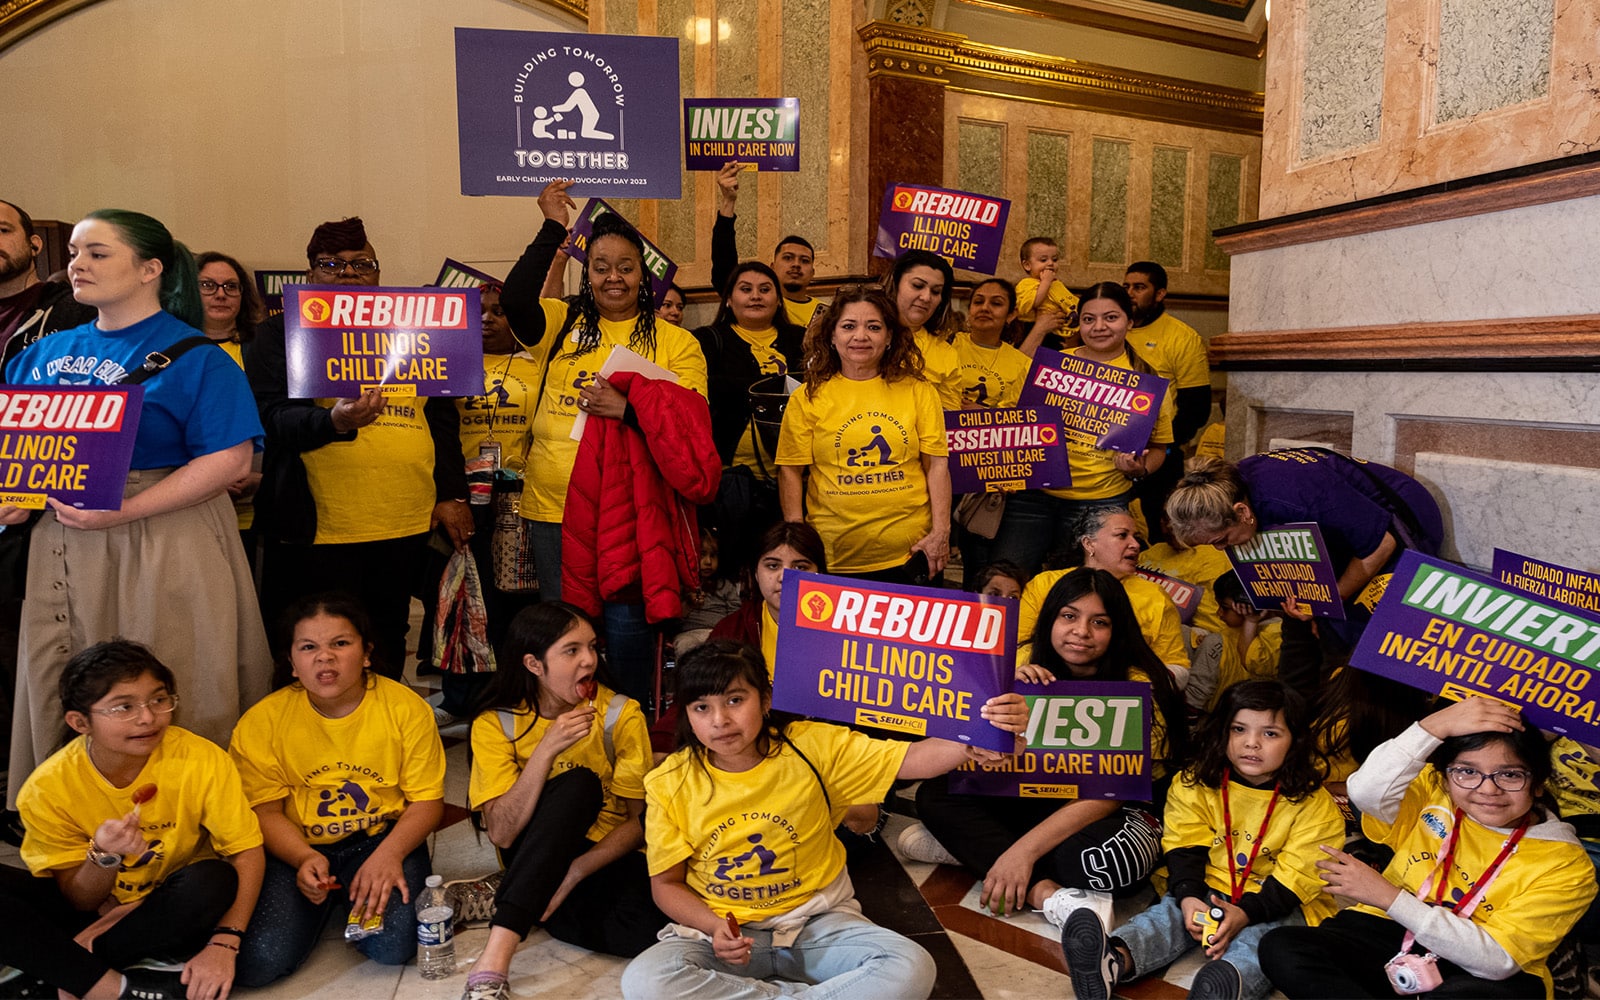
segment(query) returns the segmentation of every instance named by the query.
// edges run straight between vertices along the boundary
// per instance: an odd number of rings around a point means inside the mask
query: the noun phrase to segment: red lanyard
[[[1458,913],[1468,900],[1486,890],[1501,866],[1515,849],[1529,827],[1529,819],[1525,817],[1484,872],[1473,884],[1475,888],[1449,907]],[[1438,867],[1430,879],[1437,878],[1432,905],[1443,905],[1464,816],[1461,808],[1454,811],[1453,824],[1448,844]],[[1428,890],[1425,886],[1419,895],[1425,898]]]
[[[1225,769],[1222,784],[1222,793],[1225,846],[1228,858],[1230,879],[1231,903],[1237,906],[1244,893],[1248,878],[1260,850],[1281,790],[1276,784],[1250,853],[1242,872],[1237,871],[1235,853],[1233,845],[1229,786],[1231,782],[1231,769]]]

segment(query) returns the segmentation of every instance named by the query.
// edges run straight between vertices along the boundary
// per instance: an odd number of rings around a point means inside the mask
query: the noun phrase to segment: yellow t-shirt
[[[824,541],[830,571],[856,573],[886,569],[906,562],[912,546],[931,530],[931,506],[921,457],[947,455],[943,415],[934,387],[921,378],[907,378],[891,383],[878,378],[856,381],[838,374],[822,385],[813,398],[807,389],[796,390],[786,407],[775,461],[781,466],[810,466],[811,472],[807,493],[807,516]]]
[[[1545,960],[1587,909],[1596,892],[1595,868],[1579,842],[1538,838],[1529,831],[1481,899],[1469,919],[1490,935],[1523,970],[1544,979],[1548,997],[1553,983]],[[1438,865],[1437,855],[1452,824],[1454,807],[1438,772],[1428,766],[1409,786],[1393,824],[1386,824],[1369,814],[1362,815],[1362,830],[1369,839],[1392,846],[1396,852],[1383,876],[1412,896]],[[1463,897],[1500,851],[1508,834],[1482,825],[1464,815],[1445,896],[1446,900]],[[1364,903],[1352,909],[1380,916],[1388,914]]]
[[[1207,708],[1214,707],[1221,694],[1231,685],[1246,680],[1271,679],[1277,677],[1279,655],[1282,643],[1282,624],[1280,619],[1264,619],[1245,656],[1241,657],[1238,650],[1238,630],[1224,626],[1222,653],[1217,684]]]
[[[962,398],[965,403],[1004,407],[1015,406],[1032,361],[1013,346],[1003,343],[993,349],[973,342],[970,334],[964,331],[956,335],[953,344],[958,359]]]
[[[1041,308],[1053,309],[1070,319],[1074,318],[1079,306],[1079,299],[1058,280],[1053,280],[1046,294],[1046,298]],[[1015,287],[1017,299],[1017,319],[1031,323],[1036,317],[1034,305],[1039,285],[1038,279],[1031,277],[1024,277],[1018,281]]]
[[[1135,575],[1131,575],[1121,581],[1147,643],[1163,663],[1189,668],[1189,662],[1176,605],[1158,585]],[[1041,607],[1053,586],[1071,570],[1055,570],[1038,573],[1026,585],[1020,600],[1017,663],[1021,665],[1033,662],[1031,640]]]
[[[735,324],[731,327],[735,334],[747,344],[762,376],[787,374],[787,362],[783,356],[773,348],[778,334],[775,327],[759,332],[749,330]],[[776,477],[774,458],[770,452],[763,448],[757,458],[757,443],[752,422],[748,423],[736,448],[732,465],[745,466],[759,477],[770,480]]]
[[[822,301],[814,296],[803,302],[796,302],[787,298],[783,299],[784,306],[790,321],[803,328],[808,327],[814,315],[823,305]]]
[[[463,455],[469,461],[478,458],[480,446],[491,438],[500,444],[502,468],[520,472],[525,465],[530,439],[532,400],[539,383],[542,364],[526,351],[509,355],[485,355],[485,395],[476,397],[463,397],[457,401],[460,417],[460,433]]]
[[[925,328],[919,327],[913,333],[915,344],[923,356],[924,366],[924,378],[936,388],[942,408],[948,410],[960,409],[962,402],[962,378],[959,359],[953,346],[944,340],[930,336]]]
[[[1320,788],[1299,802],[1280,797],[1272,813],[1258,853],[1246,879],[1246,894],[1258,891],[1269,876],[1298,897],[1307,925],[1315,926],[1338,910],[1338,905],[1326,891],[1315,863],[1326,858],[1319,845],[1343,848],[1346,822],[1328,790]],[[1226,897],[1231,893],[1231,875],[1224,831],[1224,815],[1221,791],[1178,777],[1170,786],[1163,819],[1163,853],[1186,847],[1209,847],[1205,878],[1208,887]],[[1253,849],[1272,795],[1272,788],[1256,789],[1234,782],[1229,787],[1229,809],[1235,853],[1235,871],[1241,868]]]
[[[600,344],[596,349],[576,355],[577,332],[574,326],[552,360],[542,399],[538,401],[533,421],[520,512],[525,519],[543,522],[560,522],[563,517],[568,486],[579,443],[569,437],[578,412],[579,391],[593,380],[615,346],[628,346],[636,321],[599,320]],[[635,351],[677,375],[679,385],[707,395],[707,368],[701,348],[690,332],[658,318],[655,322],[655,352]],[[540,304],[545,316],[545,339],[528,349],[537,358],[549,357],[550,340],[563,327],[569,306],[560,299],[542,299]]]
[[[1180,549],[1161,541],[1141,553],[1138,560],[1139,566],[1182,580],[1200,589],[1201,598],[1190,623],[1209,632],[1221,632],[1225,627],[1219,616],[1217,601],[1211,587],[1212,581],[1232,570],[1231,561],[1224,552],[1209,545]]]
[[[254,512],[253,497],[233,499],[239,530],[244,531],[250,529],[253,525]],[[243,369],[244,363],[242,352],[242,346],[236,339],[226,341],[217,341],[218,345]],[[257,453],[258,460],[261,455]]]
[[[763,601],[761,612],[761,650],[766,663],[770,680],[773,675],[775,666],[778,625],[773,616],[770,607]]]
[[[725,772],[695,758],[689,748],[678,750],[645,778],[647,866],[653,876],[687,861],[686,884],[719,914],[730,912],[741,922],[772,918],[790,912],[838,877],[845,864],[845,850],[833,832],[846,806],[881,802],[903,762],[909,743],[874,739],[836,725],[799,721],[787,727],[788,742],[779,743],[774,754],[746,772]]]
[[[1554,773],[1545,785],[1553,796],[1563,817],[1569,820],[1576,816],[1600,815],[1600,765],[1584,746],[1567,737],[1560,737],[1552,743],[1550,749]]]
[[[433,476],[435,448],[424,414],[424,397],[393,397],[373,423],[359,429],[353,441],[334,441],[302,454],[317,510],[316,544],[344,544],[399,538],[428,532],[437,497]],[[337,401],[333,399],[318,399],[317,404],[331,408]]]
[[[1196,457],[1212,457],[1220,459],[1225,458],[1226,435],[1226,424],[1222,420],[1205,426],[1198,435],[1195,452]]]
[[[613,698],[624,697],[600,684],[594,702],[595,716],[589,733],[555,757],[547,776],[552,778],[575,768],[586,768],[599,776],[605,795],[600,812],[587,832],[588,840],[597,842],[627,819],[623,799],[644,800],[645,794],[644,778],[653,761],[647,725],[638,703],[630,700],[621,711],[611,734],[615,763],[606,756],[604,740],[604,720]],[[510,714],[515,740],[508,738],[499,711],[482,712],[474,721],[471,729],[472,765],[469,783],[469,803],[473,810],[511,790],[552,722],[524,706]]]
[[[1116,469],[1111,452],[1080,443],[1069,433],[1066,438],[1072,486],[1065,489],[1048,489],[1047,493],[1064,499],[1081,500],[1103,499],[1117,496],[1133,489],[1133,482]],[[1172,422],[1175,410],[1174,393],[1169,389],[1161,401],[1157,424],[1150,438],[1149,447],[1163,446],[1173,441]],[[1131,361],[1125,352],[1108,364],[1131,369]],[[1081,348],[1072,348],[1065,352],[1071,356],[1081,353]]]
[[[1175,390],[1211,385],[1206,343],[1196,330],[1164,310],[1161,316],[1147,325],[1130,330],[1127,339],[1158,375],[1171,381]]]
[[[285,814],[310,844],[334,844],[354,834],[372,835],[383,831],[410,803],[444,798],[445,755],[431,708],[409,687],[373,674],[361,703],[350,715],[338,719],[326,718],[313,707],[303,688],[296,685],[278,690],[247,711],[236,726],[230,748],[251,807],[282,800]]]
[[[18,796],[18,806],[26,831],[20,858],[35,875],[83,864],[94,833],[105,820],[126,816],[133,808],[132,793],[150,783],[157,786],[157,795],[141,806],[140,827],[149,846],[142,856],[125,858],[111,893],[120,904],[140,899],[190,862],[218,855],[226,857],[263,845],[259,824],[242,790],[239,774],[225,751],[212,742],[176,726],[169,727],[137,778],[122,789],[114,786],[90,762],[85,736],[76,738],[33,770]]]

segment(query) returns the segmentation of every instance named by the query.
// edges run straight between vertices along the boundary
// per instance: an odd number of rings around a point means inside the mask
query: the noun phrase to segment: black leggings
[[[1276,987],[1292,1000],[1303,998],[1394,998],[1396,994],[1385,975],[1384,966],[1399,950],[1406,928],[1392,920],[1363,912],[1344,910],[1315,927],[1287,926],[1268,931],[1259,944],[1260,966]],[[1454,964],[1439,958],[1436,965],[1442,979],[1441,985],[1424,996],[1431,998],[1542,998],[1546,996],[1543,979],[1524,971],[1500,981],[1477,978]]]
[[[502,855],[506,868],[496,899],[496,913],[490,922],[525,937],[539,921],[574,860],[593,845],[585,835],[602,808],[603,792],[600,779],[587,768],[575,768],[546,781],[533,815],[524,829]],[[659,930],[669,921],[653,903],[645,857],[640,851],[632,851],[596,872],[575,887],[543,926],[556,939],[591,950],[631,958],[656,943]]]
[[[237,874],[228,862],[208,858],[183,867],[144,897],[143,902],[96,939],[91,953],[73,942],[73,936],[98,918],[95,913],[76,910],[61,893],[53,877],[35,877],[25,870],[0,865],[0,912],[7,914],[7,932],[0,935],[0,962],[75,996],[83,996],[109,971],[118,970],[146,958],[187,959],[206,946],[214,927],[233,903],[237,893]]]
[[[983,878],[1005,851],[1064,804],[1061,800],[1018,799],[993,796],[951,794],[946,775],[921,782],[917,795],[918,816],[939,841],[968,871]],[[1154,816],[1138,807],[1127,806],[1082,829],[1042,856],[1035,864],[1029,886],[1048,879],[1062,886],[1108,892],[1124,889],[1149,875],[1160,859],[1161,826]]]

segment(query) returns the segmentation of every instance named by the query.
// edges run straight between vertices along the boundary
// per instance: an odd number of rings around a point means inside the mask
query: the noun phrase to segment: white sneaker
[[[1114,898],[1108,893],[1076,888],[1064,888],[1058,890],[1044,901],[1041,912],[1050,923],[1057,927],[1064,927],[1070,914],[1076,910],[1087,909],[1095,913],[1102,927],[1111,927],[1114,914]]]
[[[912,860],[928,863],[959,866],[960,862],[944,848],[924,824],[919,822],[908,826],[901,834],[898,840],[898,846],[901,854]]]

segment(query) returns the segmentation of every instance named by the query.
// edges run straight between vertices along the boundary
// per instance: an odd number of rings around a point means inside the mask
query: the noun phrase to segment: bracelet
[[[208,942],[208,946],[215,946],[236,953],[240,950],[238,946],[226,944],[221,942],[212,941]]]
[[[219,925],[211,932],[213,936],[220,934],[230,935],[240,939],[244,937],[245,933],[242,929]]]

